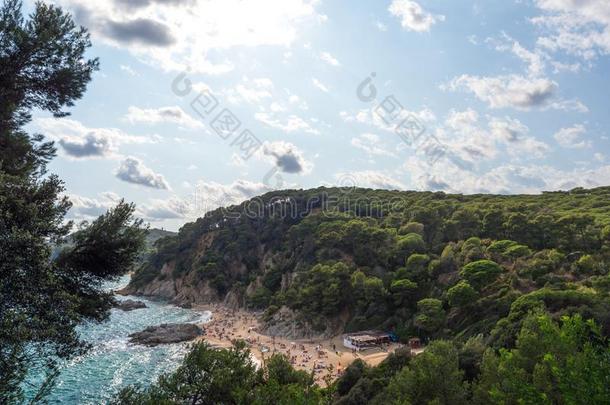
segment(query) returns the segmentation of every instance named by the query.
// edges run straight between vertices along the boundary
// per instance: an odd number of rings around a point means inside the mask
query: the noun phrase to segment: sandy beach
[[[296,369],[314,373],[316,383],[325,387],[328,381],[336,380],[350,363],[359,358],[368,364],[374,366],[382,362],[391,352],[404,345],[396,343],[385,345],[381,348],[371,348],[364,351],[357,352],[343,346],[342,336],[337,336],[327,339],[291,340],[285,338],[268,336],[259,333],[259,324],[256,314],[241,310],[232,310],[219,305],[198,306],[197,310],[208,311],[212,313],[211,321],[203,325],[206,333],[201,338],[213,346],[226,348],[231,347],[233,340],[244,340],[248,345],[253,355],[261,364],[274,353],[281,353],[287,356]]]

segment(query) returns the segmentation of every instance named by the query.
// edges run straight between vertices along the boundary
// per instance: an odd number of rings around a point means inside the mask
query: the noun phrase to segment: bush
[[[474,288],[469,284],[465,281],[460,281],[459,283],[449,289],[447,293],[447,297],[450,305],[453,307],[463,307],[468,305],[476,301],[478,294]]]
[[[424,229],[425,229],[424,225],[418,222],[410,222],[400,227],[398,234],[402,235],[406,235],[412,233],[418,234],[422,236],[423,238],[424,234]]]
[[[361,359],[356,359],[353,363],[348,366],[342,376],[337,380],[336,384],[337,394],[343,396],[349,393],[352,388],[363,376],[368,368],[368,366]]]
[[[441,260],[436,259],[429,262],[428,267],[428,272],[429,276],[434,278],[439,276],[442,272],[443,268],[441,264]]]
[[[440,260],[441,268],[441,272],[450,272],[456,270],[457,265],[456,264],[454,248],[455,244],[451,243],[446,245],[441,254]]]
[[[440,300],[432,298],[426,298],[418,302],[417,305],[418,312],[415,319],[415,325],[427,332],[432,333],[437,331],[444,325],[445,319],[445,313],[442,306],[442,302]]]
[[[476,237],[471,237],[463,243],[461,248],[461,252],[464,262],[470,262],[480,260],[484,258],[484,254],[480,238]]]
[[[606,242],[610,242],[610,225],[607,225],[602,229],[601,234],[602,240]]]
[[[504,255],[513,259],[530,256],[532,253],[531,251],[527,246],[523,245],[513,245],[505,250],[503,255]]]
[[[422,254],[412,254],[407,260],[406,264],[407,268],[408,269],[413,271],[417,270],[421,270],[425,269],[430,259],[428,255]]]
[[[422,254],[413,254],[406,260],[406,270],[408,275],[410,279],[420,282],[424,280],[428,277],[427,265],[430,260],[429,256]]]
[[[463,267],[460,273],[462,277],[468,281],[471,285],[480,290],[497,278],[497,276],[503,272],[503,268],[494,262],[489,260],[480,260],[468,264]]]
[[[425,243],[422,237],[418,234],[414,233],[411,233],[406,235],[399,238],[397,245],[399,251],[401,255],[408,257],[415,253],[425,253]]]
[[[481,246],[481,239],[477,237],[470,237],[470,238],[466,240],[462,246],[462,252],[475,248],[480,248]]]
[[[592,256],[588,255],[583,255],[576,263],[576,267],[579,272],[588,274],[593,273],[596,265],[596,263]]]
[[[415,357],[411,362],[392,378],[386,388],[372,403],[377,404],[450,404],[455,405],[466,404],[466,386],[463,382],[464,373],[459,367],[458,352],[452,342],[438,340],[429,345],[425,352]]]
[[[494,254],[500,255],[504,253],[507,249],[517,245],[517,242],[515,242],[511,240],[500,240],[494,242],[487,248],[487,252]]]
[[[393,281],[390,287],[390,291],[394,300],[394,304],[398,307],[408,305],[416,295],[418,286],[417,283],[407,279]]]

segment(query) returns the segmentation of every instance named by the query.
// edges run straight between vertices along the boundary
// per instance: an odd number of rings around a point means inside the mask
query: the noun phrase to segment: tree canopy
[[[145,231],[140,220],[134,219],[134,206],[122,201],[107,213],[89,224],[83,222],[71,236],[74,224],[65,218],[72,203],[63,195],[65,188],[58,176],[46,174],[46,165],[55,155],[54,145],[39,134],[29,135],[21,128],[29,121],[32,108],[38,108],[60,117],[68,113],[62,108],[72,106],[75,100],[81,97],[98,64],[96,59],[85,59],[85,53],[90,44],[86,30],[75,25],[71,16],[57,7],[38,2],[29,18],[23,18],[20,1],[6,0],[0,8],[0,163],[0,403],[22,402],[23,398],[21,385],[30,368],[35,365],[47,369],[48,377],[34,400],[41,400],[52,385],[57,360],[83,352],[87,348],[75,331],[75,326],[85,320],[104,320],[113,301],[112,296],[100,290],[103,281],[123,274],[131,269],[144,242]],[[52,255],[53,247],[62,244],[68,236],[72,243],[56,257]]]

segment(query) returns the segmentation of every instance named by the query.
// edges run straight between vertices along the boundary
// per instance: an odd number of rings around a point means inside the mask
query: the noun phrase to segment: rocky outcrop
[[[225,296],[220,296],[216,289],[210,286],[210,280],[202,280],[199,274],[195,271],[189,271],[177,276],[173,274],[175,267],[175,263],[171,261],[164,264],[156,277],[151,281],[142,285],[138,285],[130,284],[126,287],[116,292],[117,294],[150,297],[165,300],[175,305],[183,307],[187,307],[198,304],[222,303],[233,309],[242,308],[245,304],[243,293],[235,290],[229,290]],[[247,274],[247,268],[242,262],[235,260],[225,269],[227,274],[236,275],[243,275]]]
[[[281,274],[280,291],[285,293],[294,282],[299,269],[308,267],[299,262],[292,252],[278,252],[262,243],[258,245],[249,252],[247,257],[243,257],[241,252],[234,252],[230,255],[225,254],[222,258],[222,269],[219,269],[226,280],[234,281],[220,292],[213,285],[213,278],[206,274],[204,267],[200,263],[218,235],[217,231],[212,230],[191,241],[189,248],[174,256],[166,256],[146,269],[146,277],[129,284],[120,293],[127,295],[144,296],[164,300],[172,304],[187,308],[197,305],[220,304],[227,308],[236,310],[247,308],[248,298],[257,294],[264,286],[265,275],[280,268],[294,267],[295,271]],[[283,307],[272,316],[264,326],[264,333],[296,339],[334,336],[341,332],[347,321],[339,317],[326,321],[324,326],[319,318],[314,328],[311,321],[304,318],[287,307]],[[213,253],[220,257],[221,251]],[[252,263],[256,263],[256,269],[252,268]]]
[[[230,309],[235,310],[241,309],[241,308],[245,307],[244,296],[240,294],[234,290],[230,290],[226,295],[223,301],[223,306]]]
[[[176,264],[171,260],[163,265],[157,277],[150,282],[143,285],[135,285],[131,283],[124,288],[116,291],[117,294],[124,295],[132,295],[152,297],[168,300],[172,300],[176,296],[176,291],[172,274]]]
[[[210,286],[209,281],[205,280],[200,280],[198,275],[194,272],[191,272],[174,280],[175,295],[171,300],[172,303],[180,306],[198,304],[206,304],[219,302],[221,298],[219,296],[216,290]]]
[[[121,310],[126,311],[130,311],[143,308],[147,308],[146,304],[144,303],[145,302],[128,299],[127,300],[119,301],[116,303],[115,307]]]
[[[328,321],[324,330],[318,330],[301,315],[287,307],[283,306],[269,319],[265,323],[261,328],[261,333],[271,336],[279,336],[291,339],[323,339],[338,335],[342,332],[348,318],[347,314]]]
[[[203,328],[194,324],[161,324],[161,325],[149,327],[140,332],[134,333],[129,335],[130,343],[146,345],[147,346],[156,346],[160,344],[167,344],[183,342],[192,340],[203,334]]]

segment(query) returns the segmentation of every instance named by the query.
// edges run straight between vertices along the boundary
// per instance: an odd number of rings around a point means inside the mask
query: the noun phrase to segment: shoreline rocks
[[[140,332],[134,333],[129,335],[130,343],[139,344],[149,346],[156,346],[162,344],[167,344],[176,343],[193,340],[202,335],[204,332],[203,328],[195,324],[185,324],[171,323],[148,327]]]
[[[126,311],[131,311],[136,309],[147,308],[147,306],[144,302],[128,299],[127,300],[119,301],[116,303],[115,307],[121,310]]]

